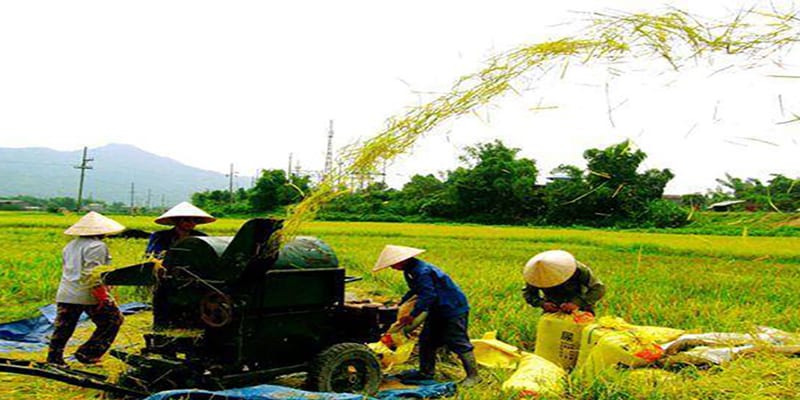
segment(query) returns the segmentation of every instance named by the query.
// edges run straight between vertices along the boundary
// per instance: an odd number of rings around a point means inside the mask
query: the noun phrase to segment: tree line
[[[754,179],[727,178],[718,180],[720,186],[703,194],[687,195],[677,201],[663,198],[664,188],[675,175],[668,169],[639,170],[647,155],[627,140],[600,150],[592,147],[583,153],[586,168],[563,164],[551,171],[545,184],[538,184],[540,173],[534,160],[519,156],[520,149],[507,146],[498,140],[467,147],[459,158],[461,165],[455,169],[435,175],[415,175],[400,189],[394,189],[381,182],[375,182],[355,190],[341,187],[338,196],[321,208],[318,218],[336,220],[404,221],[444,221],[498,224],[576,225],[602,227],[678,227],[688,223],[692,208],[701,209],[714,202],[736,198],[747,202],[738,207],[750,210],[795,210],[800,207],[800,181],[777,175],[765,185]],[[276,212],[300,201],[313,186],[310,177],[286,173],[282,170],[265,170],[252,189],[240,189],[232,194],[223,190],[195,193],[192,198],[194,204],[219,215]]]
[[[668,200],[663,197],[664,188],[675,175],[668,169],[639,169],[647,155],[627,140],[600,150],[593,148],[582,152],[587,166],[561,165],[549,172],[543,184],[535,160],[518,156],[521,149],[509,147],[496,140],[468,147],[460,154],[460,167],[437,174],[415,175],[400,189],[394,189],[381,182],[374,182],[357,189],[340,186],[337,197],[323,206],[318,215],[318,219],[388,221],[446,221],[491,224],[520,224],[568,226],[662,228],[679,227],[688,223],[692,212],[725,200],[744,200],[732,210],[791,212],[800,211],[800,179],[775,174],[765,182],[752,178],[725,177],[717,180],[718,187],[703,194],[691,194]],[[314,188],[311,177],[274,169],[263,171],[252,188],[233,191],[218,190],[193,193],[191,201],[216,216],[283,214],[286,208],[297,203]],[[12,198],[51,211],[75,209],[75,199],[68,197],[41,199],[29,196],[17,196]],[[88,200],[110,213],[127,213],[132,210],[122,203],[107,204],[98,200]],[[0,203],[0,209],[14,209],[17,205]],[[159,212],[164,210],[136,209],[137,213]]]

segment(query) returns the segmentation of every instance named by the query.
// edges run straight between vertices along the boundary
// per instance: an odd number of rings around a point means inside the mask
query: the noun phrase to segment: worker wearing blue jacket
[[[372,271],[376,272],[388,268],[403,272],[409,291],[401,298],[401,305],[416,295],[416,302],[410,314],[398,320],[403,334],[407,335],[424,323],[419,339],[420,367],[416,379],[432,379],[435,371],[436,352],[439,347],[447,346],[449,350],[457,354],[462,363],[467,376],[460,384],[471,385],[478,382],[477,364],[468,334],[469,305],[465,294],[447,274],[435,266],[415,257],[426,250],[402,246],[386,245]]]

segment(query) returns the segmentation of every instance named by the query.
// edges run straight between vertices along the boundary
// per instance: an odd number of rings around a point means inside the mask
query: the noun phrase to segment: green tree
[[[442,215],[446,207],[442,206],[446,202],[447,192],[447,187],[445,183],[431,174],[427,175],[415,175],[411,177],[410,181],[406,183],[398,194],[397,198],[400,208],[400,212],[404,215],[421,215],[437,217]]]
[[[478,222],[501,223],[520,223],[535,217],[543,203],[536,187],[537,170],[534,159],[517,158],[520,149],[507,147],[499,140],[489,143],[482,143],[475,146],[466,148],[466,154],[459,159],[467,166],[458,168],[449,174],[447,182],[456,205],[455,216],[459,218]]]
[[[668,169],[659,170],[651,169],[641,174],[637,172],[641,164],[648,157],[643,151],[634,148],[631,141],[627,140],[602,150],[598,149],[590,149],[583,153],[587,163],[588,173],[587,180],[594,191],[592,195],[596,201],[596,214],[612,217],[615,222],[624,221],[630,222],[643,221],[648,218],[648,203],[662,198],[664,187],[675,175]]]
[[[272,211],[279,207],[299,202],[308,191],[310,186],[310,177],[302,175],[292,175],[288,180],[284,171],[277,169],[271,170],[264,170],[249,194],[249,201],[252,211],[259,212]]]
[[[598,217],[594,214],[595,207],[595,198],[591,196],[592,188],[584,176],[584,172],[576,166],[563,164],[551,171],[552,175],[557,177],[547,184],[544,189],[546,210],[545,215],[545,220],[555,225],[571,225],[594,220]]]

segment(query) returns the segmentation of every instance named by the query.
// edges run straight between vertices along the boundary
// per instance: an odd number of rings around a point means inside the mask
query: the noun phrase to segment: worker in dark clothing
[[[216,220],[213,216],[187,202],[182,202],[169,210],[157,218],[155,222],[162,225],[173,225],[172,229],[154,232],[150,237],[145,253],[149,256],[162,258],[164,254],[173,244],[182,239],[191,236],[208,236],[204,233],[194,229],[196,225],[210,223]]]
[[[469,305],[465,294],[448,275],[435,266],[414,257],[426,250],[402,246],[386,245],[373,269],[373,273],[389,267],[403,272],[409,291],[401,298],[401,304],[416,295],[416,302],[411,314],[400,319],[399,323],[403,334],[407,335],[424,323],[419,339],[420,368],[416,375],[411,374],[414,379],[433,379],[436,361],[436,352],[439,347],[446,346],[459,356],[467,376],[460,384],[468,386],[478,382],[477,363],[468,334]]]
[[[605,295],[605,286],[593,273],[589,267],[577,261],[573,255],[563,250],[550,250],[538,254],[529,260],[522,271],[526,284],[523,290],[523,295],[527,303],[534,307],[541,307],[545,313],[561,312],[570,313],[579,310],[594,313],[594,305]]]

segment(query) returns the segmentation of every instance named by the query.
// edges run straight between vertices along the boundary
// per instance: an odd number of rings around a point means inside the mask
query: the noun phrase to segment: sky
[[[47,147],[65,151],[122,142],[200,168],[227,173],[231,162],[240,175],[252,175],[259,169],[286,168],[290,155],[302,170],[319,171],[324,167],[329,121],[334,120],[334,149],[377,135],[389,119],[448,91],[458,77],[481,69],[489,57],[521,45],[578,35],[590,12],[661,12],[673,6],[703,17],[723,19],[744,8],[793,10],[792,2],[724,0],[653,2],[613,0],[535,1],[342,1],[271,2],[150,1],[0,2],[0,147]],[[506,95],[476,113],[441,125],[419,140],[411,150],[386,166],[386,180],[398,188],[414,174],[434,174],[457,167],[464,147],[497,139],[520,150],[520,156],[535,159],[543,180],[558,164],[586,165],[581,153],[631,139],[649,156],[642,168],[670,168],[676,175],[665,191],[671,194],[701,192],[716,187],[715,179],[726,175],[767,179],[772,172],[800,178],[800,123],[779,124],[800,113],[800,79],[775,77],[800,75],[800,47],[778,54],[780,63],[765,62],[763,68],[743,69],[741,60],[721,57],[690,63],[677,72],[659,59],[632,60],[623,65],[571,64],[566,74],[533,75],[520,82],[518,94]]]

